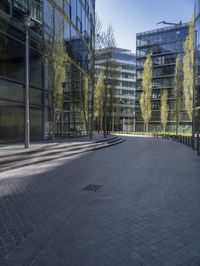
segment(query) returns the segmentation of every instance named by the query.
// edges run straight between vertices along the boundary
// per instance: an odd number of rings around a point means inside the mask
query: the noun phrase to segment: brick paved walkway
[[[200,158],[189,148],[180,144],[160,139],[127,137],[127,141],[122,144],[106,149],[55,161],[37,166],[31,166],[15,171],[11,171],[0,175],[0,265],[61,266],[119,265],[170,266],[180,265],[191,266],[200,265]],[[103,185],[97,193],[83,190],[88,184]]]

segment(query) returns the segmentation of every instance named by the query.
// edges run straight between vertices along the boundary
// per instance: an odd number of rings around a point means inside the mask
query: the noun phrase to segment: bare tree
[[[103,46],[103,34],[104,36],[103,32],[102,27],[103,29],[101,21],[97,14],[95,14],[95,51],[101,49]]]
[[[109,64],[110,60],[112,57],[112,48],[116,46],[116,44],[113,27],[112,26],[110,23],[106,31],[102,35],[102,40],[103,48],[105,51],[106,58],[105,59],[105,90],[104,97],[105,95],[104,102],[104,137],[106,137],[106,133],[108,134],[107,119],[108,109],[107,111],[108,101],[108,85],[109,79],[108,81],[109,73],[109,68],[110,68]]]
[[[115,96],[115,90],[116,90],[118,74],[117,69],[117,65],[115,60],[110,60],[109,63],[109,83],[108,94],[109,98],[108,105],[108,113],[107,130],[109,131],[114,128],[114,114]],[[111,127],[111,123],[112,121],[112,125]]]
[[[110,23],[105,31],[102,30],[102,24],[98,16],[96,14],[95,32],[96,30],[96,40],[95,49],[96,51],[95,56],[95,60],[100,60],[99,56],[103,56],[101,67],[104,73],[104,94],[103,92],[104,97],[103,106],[104,126],[103,125],[104,131],[104,136],[105,138],[107,133],[108,135],[109,124],[110,126],[111,117],[114,111],[113,105],[114,97],[115,86],[114,77],[116,75],[114,67],[114,61],[112,58],[112,50],[116,45],[116,44],[113,27]],[[109,100],[108,98],[109,95]]]

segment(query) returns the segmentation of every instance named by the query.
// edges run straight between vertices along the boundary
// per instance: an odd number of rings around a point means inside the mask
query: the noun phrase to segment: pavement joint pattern
[[[16,170],[0,174],[0,266],[7,266],[62,266],[117,265],[124,266],[128,265],[139,266],[200,266],[200,160],[193,151],[186,146],[160,139],[127,137],[125,142],[121,145],[69,158]],[[101,193],[86,193],[82,189],[89,184],[102,184]]]

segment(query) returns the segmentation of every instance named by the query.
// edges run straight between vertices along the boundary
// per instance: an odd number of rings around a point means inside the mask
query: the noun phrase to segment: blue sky
[[[185,22],[189,21],[192,16],[194,7],[194,0],[96,0],[96,11],[98,15],[102,22],[104,28],[106,28],[110,21],[115,31],[115,34],[118,47],[122,48],[126,48],[131,50],[135,53],[136,33],[140,32],[154,29],[159,27],[156,24],[156,23],[164,20],[168,22],[178,22],[181,20]]]

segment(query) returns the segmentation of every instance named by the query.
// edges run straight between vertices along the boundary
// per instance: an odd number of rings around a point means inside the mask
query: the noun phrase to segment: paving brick
[[[122,145],[99,151],[82,155],[76,158],[70,158],[43,164],[39,167],[30,166],[23,169],[1,174],[0,185],[0,195],[6,195],[0,198],[0,265],[13,266],[13,262],[18,266],[54,265],[64,266],[115,265],[154,266],[199,265],[200,244],[200,208],[199,193],[200,189],[199,168],[199,159],[194,152],[183,145],[173,142],[150,138],[130,138]],[[83,191],[83,188],[90,184],[103,185],[99,193]],[[35,247],[39,240],[39,247]]]

